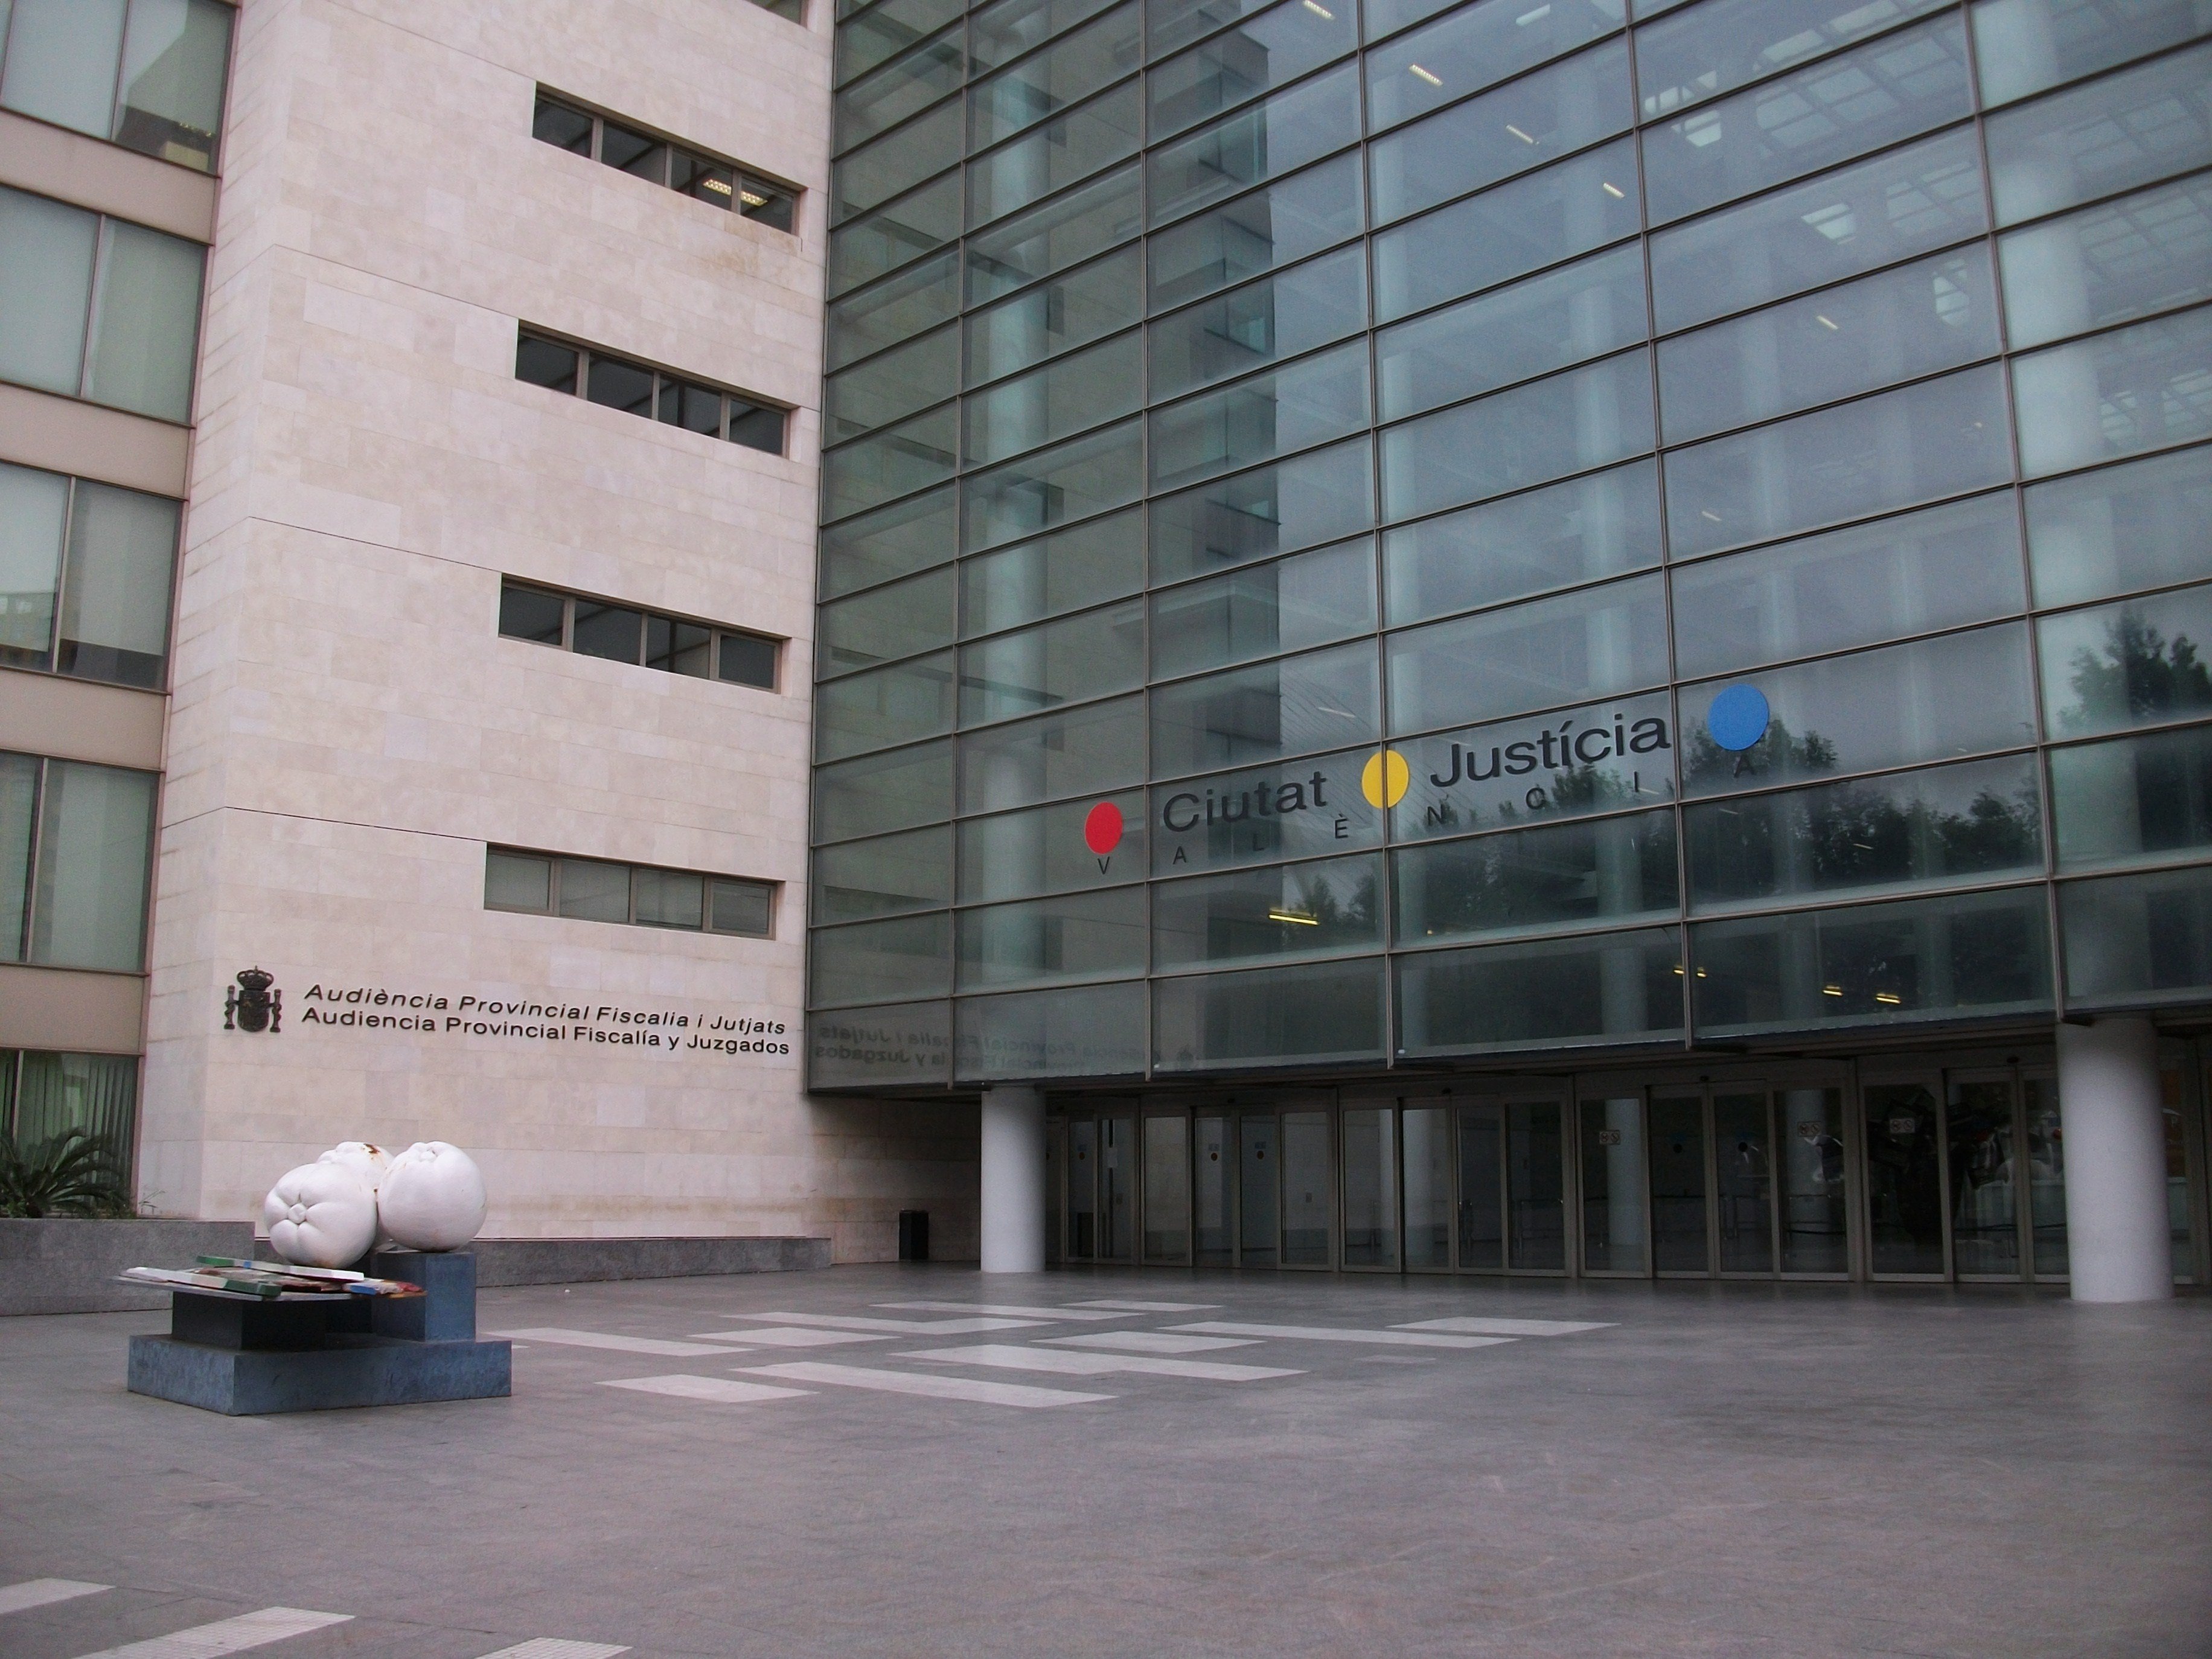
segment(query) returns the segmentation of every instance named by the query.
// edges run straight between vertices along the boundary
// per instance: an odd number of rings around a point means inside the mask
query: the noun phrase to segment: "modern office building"
[[[2212,55],[2204,10],[2174,0],[877,0],[837,22],[814,749],[808,1068],[817,1091],[981,1098],[984,1264],[1064,1261],[1446,1273],[2062,1280],[2093,1297],[2143,1297],[2208,1274],[2205,1081],[2212,963]]]

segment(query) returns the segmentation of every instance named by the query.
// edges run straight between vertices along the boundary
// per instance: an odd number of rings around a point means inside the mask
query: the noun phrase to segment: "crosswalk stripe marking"
[[[1194,1335],[1167,1332],[1131,1330],[1109,1333],[1086,1333],[1076,1335],[1037,1339],[1040,1342],[1054,1346],[1107,1350],[1127,1352],[1176,1355],[1258,1345],[1255,1339]]]
[[[1173,1302],[1114,1299],[1097,1299],[1074,1303],[1069,1305],[1074,1308],[1100,1309],[1142,1313],[1172,1313],[1214,1310],[1223,1304],[1197,1304]]]
[[[1243,1382],[1304,1375],[1293,1370],[1152,1356],[1069,1352],[1066,1350],[988,1344],[902,1354],[898,1357],[943,1363],[1080,1376],[1121,1373],[1153,1375],[1221,1382]]]
[[[276,1642],[351,1620],[351,1616],[283,1607],[271,1607],[258,1611],[85,1656],[82,1659],[211,1659]]]
[[[722,1343],[748,1343],[774,1347],[800,1348],[858,1343],[880,1342],[893,1340],[889,1334],[868,1334],[786,1327],[767,1327],[757,1328],[694,1334],[694,1340]]]
[[[5,1614],[102,1592],[113,1587],[104,1584],[58,1578],[40,1578],[0,1588],[0,1614]]]
[[[893,1334],[949,1336],[1030,1327],[1041,1322],[1034,1319],[994,1317],[931,1321],[886,1319],[858,1316],[811,1315],[778,1312],[736,1316],[769,1322],[840,1330],[885,1333]]]
[[[1360,1344],[1468,1349],[1497,1345],[1516,1340],[1509,1337],[1451,1334],[1437,1332],[1389,1329],[1371,1330],[1221,1322],[1202,1322],[1176,1327],[1179,1330],[1212,1334],[1357,1343]]]
[[[1078,1322],[1106,1321],[1131,1316],[1128,1310],[1108,1310],[1013,1304],[988,1304],[934,1301],[908,1301],[873,1304],[881,1308],[931,1312],[1001,1316],[1045,1322]]]
[[[1542,1336],[1568,1334],[1617,1327],[1613,1323],[1482,1316],[1460,1316],[1410,1322],[1393,1328],[1410,1331],[1437,1331],[1455,1334],[1511,1336]]]
[[[669,1357],[702,1356],[725,1353],[728,1351],[714,1346],[559,1328],[535,1328],[488,1334],[495,1338],[526,1339],[534,1342]]]
[[[744,1403],[782,1398],[804,1397],[809,1390],[741,1382],[729,1379],[685,1374],[672,1374],[634,1379],[602,1380],[601,1386],[719,1403]]]
[[[538,1638],[483,1656],[480,1659],[611,1659],[631,1650],[626,1646],[557,1638]]]
[[[889,1371],[818,1362],[801,1361],[763,1367],[744,1368],[750,1374],[897,1394],[1031,1408],[1048,1407],[1107,1401],[1115,1396],[946,1376]]]

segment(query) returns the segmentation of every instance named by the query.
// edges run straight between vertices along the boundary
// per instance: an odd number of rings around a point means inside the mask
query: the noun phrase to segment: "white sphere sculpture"
[[[339,1164],[319,1163],[296,1167],[280,1178],[264,1199],[263,1213],[273,1252],[289,1264],[322,1267],[345,1267],[366,1253],[375,1238],[379,1218],[376,1197],[352,1170]]]
[[[318,1163],[337,1164],[350,1169],[374,1194],[378,1192],[392,1163],[391,1154],[378,1146],[363,1141],[348,1141],[341,1143],[319,1156]]]
[[[427,1251],[452,1250],[471,1243],[484,1221],[489,1199],[481,1170],[465,1152],[447,1142],[435,1141],[414,1145],[393,1159],[380,1189],[378,1206],[383,1228],[402,1247]]]

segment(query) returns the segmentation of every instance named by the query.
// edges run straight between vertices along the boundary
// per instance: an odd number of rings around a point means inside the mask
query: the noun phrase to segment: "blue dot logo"
[[[1714,742],[1723,750],[1739,753],[1751,749],[1765,736],[1771,716],[1770,706],[1763,693],[1753,685],[1739,684],[1723,690],[1710,705],[1706,718],[1707,729]]]

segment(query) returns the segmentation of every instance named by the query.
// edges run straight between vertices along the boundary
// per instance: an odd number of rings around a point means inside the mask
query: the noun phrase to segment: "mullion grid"
[[[1986,357],[1976,360],[1979,365],[1996,361],[2003,364],[2007,414],[2011,429],[2007,439],[2015,450],[2014,476],[2009,483],[2000,488],[2010,489],[2016,501],[2023,501],[2025,490],[2030,481],[2021,476],[2016,455],[2018,443],[2018,420],[2012,411],[2011,377],[2009,372],[2011,349],[2006,331],[2005,306],[2002,298],[2002,269],[1996,258],[2001,234],[2016,230],[2027,224],[2040,222],[2048,219],[2056,219],[2097,205],[2099,204],[2141,192],[2161,181],[2154,180],[2130,186],[2124,190],[2116,190],[2090,200],[2073,204],[2021,224],[1998,227],[1993,204],[1988,198],[1993,188],[1987,144],[1981,138],[1984,114],[1979,94],[1979,65],[1973,49],[1971,21],[1966,16],[1970,8],[1965,3],[1937,9],[1908,18],[1880,32],[1837,46],[1810,61],[1802,61],[1771,71],[1769,74],[1748,80],[1692,105],[1670,110],[1646,118],[1640,93],[1637,88],[1636,78],[1640,70],[1635,54],[1632,52],[1630,59],[1630,73],[1632,77],[1632,125],[1628,130],[1638,137],[1638,214],[1641,229],[1638,236],[1644,251],[1647,340],[1642,349],[1650,354],[1653,394],[1655,399],[1654,429],[1657,428],[1659,413],[1655,402],[1658,395],[1658,377],[1656,373],[1656,352],[1662,341],[1680,338],[1706,328],[1756,313],[1836,286],[1868,279],[1937,257],[1978,246],[1986,248],[1996,282],[1996,325],[2000,330],[1998,354],[1995,359]],[[1823,173],[1863,164],[1866,161],[1881,157],[1883,155],[1902,150],[1946,133],[1963,131],[1971,125],[1977,137],[1978,162],[1984,196],[1984,229],[1978,234],[1942,244],[1942,246],[1930,246],[1906,255],[1902,255],[1847,276],[1808,285],[1799,283],[1790,286],[1786,292],[1778,292],[1755,304],[1740,307],[1722,315],[1701,319],[1695,324],[1674,329],[1662,334],[1656,326],[1656,316],[1652,313],[1654,298],[1651,287],[1651,245],[1656,232],[1660,229],[1674,229],[1681,226],[1691,224],[1700,219],[1743,206],[1747,203],[1801,184]],[[1707,107],[1725,99],[1754,90],[1757,88],[1814,67],[1820,62],[1880,41],[1917,26],[1926,25],[1946,15],[1957,16],[1966,31],[1966,50],[1965,55],[1968,75],[1972,77],[1973,85],[1973,112],[1966,122],[1939,126],[1892,141],[1888,143],[1856,153],[1815,170],[1794,175],[1764,185],[1758,190],[1724,199],[1687,216],[1670,221],[1665,227],[1655,227],[1650,219],[1646,192],[1642,187],[1642,134],[1646,128],[1663,127],[1698,108]],[[1885,894],[1883,900],[1869,901],[1863,898],[1853,898],[1849,896],[1808,898],[1801,897],[1771,907],[1786,911],[1846,909],[1871,902],[1900,902],[1919,892],[1955,892],[1960,890],[1986,890],[1986,891],[2005,891],[2039,882],[2044,885],[2051,906],[2051,945],[2053,956],[2052,982],[2055,994],[2063,995],[2057,963],[2060,934],[2056,913],[2056,892],[2051,871],[2055,867],[2056,848],[2050,819],[2052,811],[2045,734],[2041,731],[2040,674],[2031,661],[2031,686],[2033,688],[2038,709],[2035,716],[2039,727],[2031,750],[2007,750],[2004,753],[2034,753],[2038,756],[2040,809],[2046,872],[2040,877],[1993,883],[1967,881],[1933,884],[1927,889],[1915,888],[1911,893]],[[1694,1047],[1697,1040],[1693,1012],[1689,1002],[1690,982],[1689,928],[1690,921],[1686,860],[1688,856],[1684,815],[1692,804],[1680,793],[1679,783],[1670,809],[1676,817],[1677,879],[1677,919],[1670,925],[1676,930],[1676,937],[1680,942],[1686,971],[1684,973],[1684,1042],[1686,1046]],[[1976,364],[1960,363],[1923,374],[1906,380],[1894,381],[1865,392],[1857,392],[1795,409],[1725,430],[1701,434],[1691,442],[1703,442],[1734,434],[1752,431],[1960,373],[1970,371]],[[1941,502],[1965,498],[1978,493],[1977,491],[1952,492],[1936,500],[1902,507],[1887,507],[1870,520],[1846,520],[1834,525],[1823,525],[1791,532],[1787,537],[1765,537],[1739,547],[1697,555],[1698,559],[1745,551],[1752,548],[1771,545],[1857,522],[1879,522],[1881,519],[1903,515],[1940,504]],[[1498,292],[1606,250],[1592,249],[1516,275],[1474,294],[1455,296],[1419,312],[1407,313],[1406,318],[1392,318],[1392,325],[1428,315],[1475,297],[1477,294]],[[2040,89],[2031,98],[2016,100],[2014,104],[2006,106],[2009,109],[2117,72],[2135,64],[2187,49],[2186,45],[2163,48],[2156,52],[2144,53],[2125,64],[2109,65],[2062,83]],[[1680,706],[1677,694],[1678,672],[1674,665],[1675,653],[1673,608],[1674,606],[1671,578],[1664,585],[1669,664],[1668,690],[1670,696],[1670,702],[1673,702],[1676,730],[1680,732]],[[1394,222],[1394,223],[1406,223],[1529,176],[1528,173],[1510,175],[1487,184],[1453,199],[1423,210],[1421,214]],[[2001,624],[2006,617],[1925,631],[1899,638],[1880,641],[1879,645],[1894,645],[1907,642],[1907,641],[1972,631],[1973,629]],[[1659,514],[1660,533],[1662,538],[1661,560],[1658,564],[1651,568],[1662,571],[1671,570],[1674,562],[1671,549],[1668,546],[1668,539],[1670,535],[1664,512]],[[1895,773],[1922,769],[1930,763],[1927,762],[1906,763],[1851,774],[1855,777],[1875,777]],[[1605,144],[1618,142],[1619,135],[1612,135],[1573,152],[1565,153],[1547,161],[1547,168],[1567,161],[1591,152]],[[1660,469],[1661,501],[1664,503],[1664,470],[1668,454],[1672,450],[1689,447],[1688,444],[1668,446],[1662,441],[1653,453],[1655,463]],[[2166,310],[2106,326],[2116,329],[2189,308],[2185,304],[2169,307]],[[1373,319],[1373,278],[1370,266],[1370,315],[1366,333],[1370,343],[1370,354],[1372,343],[1380,327]],[[1774,785],[1771,791],[1763,791],[1759,793],[1778,793],[1790,787],[1818,787],[1819,783],[1844,780],[1801,780],[1788,785]],[[1509,493],[1508,495],[1486,498],[1491,500],[1509,500],[1510,495],[1551,487],[1563,480],[1547,480]],[[1148,225],[1140,230],[1133,240],[1141,244],[1147,244],[1152,235],[1170,227]],[[1146,424],[1139,439],[1140,448],[1148,448],[1152,405],[1148,399],[1144,410],[1146,417]],[[1279,455],[1255,465],[1255,471],[1296,459],[1297,453],[1313,452],[1293,452],[1291,455]],[[1367,228],[1360,234],[1360,239],[1370,247],[1378,228],[1372,222],[1371,210],[1368,219]],[[1571,53],[1559,53],[1543,64],[1533,66],[1522,74],[1534,74],[1572,55]],[[1396,34],[1363,43],[1359,55],[1364,64],[1365,52],[1397,37]],[[1256,196],[1282,182],[1280,178],[1271,178],[1243,195]],[[1231,291],[1235,283],[1188,302],[1190,307],[1218,298],[1222,294]],[[1039,532],[1039,535],[1065,532],[1088,520],[1066,523],[1049,526],[1048,529]],[[2136,457],[2124,457],[2110,461],[2100,461],[2094,468],[2077,468],[2076,471],[2088,471],[2109,465],[2123,465]],[[1190,393],[1190,396],[1196,397],[1235,383],[1227,379]],[[1423,519],[1462,510],[1464,505],[1478,505],[1479,503],[1455,505],[1454,507],[1438,509],[1436,512],[1420,515]],[[1637,573],[1621,573],[1620,576],[1595,579],[1581,586],[1601,586],[1605,581],[1619,580]],[[1378,562],[1382,553],[1380,531],[1383,528],[1379,510],[1374,515],[1376,527],[1376,545],[1377,549]],[[1378,446],[1382,427],[1370,419],[1369,431],[1370,442]],[[1078,431],[1055,437],[1044,448],[1081,437]],[[963,567],[975,555],[967,552],[964,549],[955,555],[951,562]],[[1264,273],[1251,279],[1250,285],[1254,286],[1280,275],[1279,270]],[[1498,392],[1513,389],[1503,384],[1462,401],[1474,401]],[[1850,653],[1823,652],[1795,661],[1813,661],[1839,654],[1850,654]],[[1196,210],[1198,213],[1232,203],[1237,197],[1224,198],[1222,202],[1209,203]],[[1218,34],[1232,31],[1248,20],[1241,17],[1217,30]],[[1367,124],[1363,118],[1363,154],[1376,135],[1367,131]],[[1471,92],[1468,98],[1478,97],[1508,82],[1506,81]],[[1376,575],[1376,597],[1380,605],[1383,595],[1382,571],[1378,568]],[[1576,936],[1574,930],[1561,929],[1542,935],[1544,938]],[[1146,490],[1147,499],[1174,493],[1152,488],[1148,483]],[[1056,280],[1066,274],[1064,271],[1054,271],[1036,280],[1040,283]],[[2085,330],[2067,337],[2069,340],[2105,331],[2100,329]],[[1378,464],[1370,469],[1376,488],[1380,489],[1381,469]],[[1147,570],[1146,592],[1148,594],[1157,586],[1167,586],[1155,582]],[[2021,615],[2027,617],[2037,614],[2032,596]],[[1600,45],[1611,35],[1583,44],[1574,50],[1580,51]],[[965,233],[961,237],[956,237],[948,246],[956,249],[964,247]],[[1181,43],[1176,48],[1176,52],[1191,50],[1203,42]],[[2027,557],[2024,521],[2021,537],[2021,558]],[[1604,470],[1603,468],[1584,469],[1583,471],[1568,475],[1569,477],[1589,476],[1590,473]],[[1519,386],[1532,384],[1535,380],[1548,378],[1548,374],[1528,377],[1522,381],[1516,382]],[[1280,363],[1270,363],[1254,372],[1263,374],[1282,366]],[[1630,817],[1638,809],[1624,809],[1621,812],[1601,816]],[[1149,183],[1148,170],[1139,173],[1141,191]],[[1416,24],[1409,25],[1408,29],[1419,27],[1435,21],[1434,18],[1427,18]],[[1361,92],[1364,110],[1367,79],[1362,74]],[[1141,372],[1149,379],[1149,353],[1147,353]],[[1399,847],[1401,843],[1389,840],[1386,829],[1385,848]],[[1520,603],[1518,599],[1504,602],[1499,607],[1476,607],[1476,611],[1504,607],[1504,605]],[[1386,630],[1382,626],[1377,629],[1378,650]],[[1395,941],[1387,947],[1394,955],[1401,949]],[[1593,929],[1588,931],[1594,936],[1617,930]],[[1420,415],[1407,417],[1408,421],[1437,412],[1436,410],[1423,410]],[[1218,484],[1234,473],[1218,476],[1211,482]],[[1374,369],[1370,356],[1370,398],[1372,397]],[[1780,664],[1759,665],[1760,671],[1784,665]],[[1037,365],[1026,365],[1014,374],[1026,373]],[[1110,422],[1086,428],[1086,430],[1095,433]],[[1149,747],[1150,721],[1146,722],[1146,739]],[[956,803],[954,822],[957,823],[962,816]],[[1566,592],[1571,589],[1547,589],[1548,594]],[[1396,123],[1397,128],[1412,125],[1412,121]],[[1109,257],[1107,252],[1091,256],[1094,259]],[[2023,592],[2032,595],[2032,586],[2024,586]],[[1443,618],[1422,618],[1423,624]],[[1153,62],[1148,46],[1146,62]],[[1077,188],[1090,179],[1066,187]],[[1608,462],[1607,465],[1626,465],[1627,462]],[[1987,758],[2002,758],[1995,750]],[[2033,636],[2036,631],[2031,623],[2027,632]],[[1007,296],[994,295],[992,301],[996,301]],[[963,305],[963,319],[970,308]],[[1854,646],[1851,650],[1876,647]],[[1097,341],[1084,342],[1085,346],[1097,343]],[[1436,112],[1424,112],[1422,117],[1416,117],[1414,120]],[[1607,247],[1622,246],[1622,243],[1607,244]],[[1418,519],[1409,519],[1405,523],[1419,522]],[[1041,359],[1040,362],[1051,362],[1051,357]],[[1309,163],[1309,166],[1320,166],[1322,161]],[[2045,343],[2047,345],[2057,345],[2060,341]],[[964,485],[955,484],[964,494]],[[979,550],[983,552],[996,551],[996,549]],[[1268,94],[1283,88],[1267,88]],[[1457,406],[1452,404],[1442,405],[1441,409]],[[1150,465],[1146,466],[1146,477],[1149,479]],[[1320,257],[1320,252],[1308,257]],[[1246,568],[1242,563],[1234,568]],[[1126,508],[1109,509],[1109,511],[1122,511]],[[1252,100],[1237,107],[1243,108]],[[1450,614],[1474,614],[1474,612],[1451,613]],[[942,484],[931,486],[931,488],[942,488]],[[1422,845],[1423,843],[1406,843],[1406,845]],[[1255,763],[1255,766],[1271,763]],[[1253,561],[1251,564],[1257,565],[1261,561]],[[1579,822],[1583,820],[1565,820],[1566,822]],[[878,503],[878,506],[890,505],[891,503]],[[1314,74],[1325,72],[1325,70],[1316,70]],[[1534,173],[1543,169],[1531,169]],[[1147,685],[1154,683],[1148,678]],[[1665,15],[1678,15],[1671,11]],[[1635,30],[1632,27],[1630,33],[1633,36]],[[1518,717],[1500,716],[1500,719]],[[2039,478],[2033,483],[2046,481]],[[1113,336],[1106,336],[1101,338],[1111,338]],[[902,497],[897,499],[912,499],[912,497]]]

